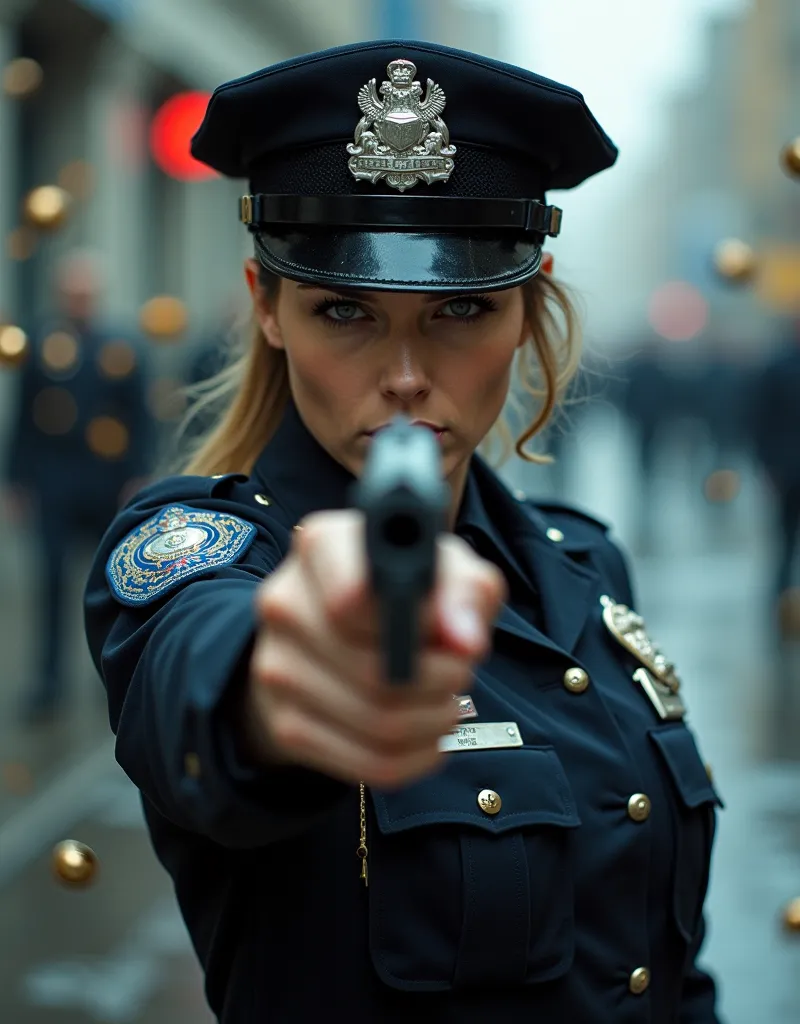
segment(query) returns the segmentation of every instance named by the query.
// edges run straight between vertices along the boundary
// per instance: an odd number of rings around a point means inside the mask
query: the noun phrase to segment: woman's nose
[[[394,352],[394,357],[383,373],[382,388],[384,394],[406,403],[424,396],[430,391],[430,380],[420,360],[415,355],[410,346],[403,346],[402,350]]]

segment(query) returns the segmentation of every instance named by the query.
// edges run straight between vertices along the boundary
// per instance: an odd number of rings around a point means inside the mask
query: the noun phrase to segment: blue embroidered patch
[[[132,531],[113,551],[106,566],[106,576],[114,596],[125,605],[141,605],[153,601],[188,578],[234,562],[251,546],[256,534],[255,526],[232,515],[174,505],[167,507]]]

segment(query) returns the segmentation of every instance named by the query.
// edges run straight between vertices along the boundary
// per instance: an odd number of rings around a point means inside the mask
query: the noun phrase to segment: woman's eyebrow
[[[297,290],[308,290],[327,291],[359,301],[364,301],[368,294],[374,294],[374,290],[367,293],[363,290],[348,287],[330,286],[319,284],[300,283]],[[431,303],[439,301],[446,301],[466,294],[460,291],[427,293],[424,297],[425,303]]]

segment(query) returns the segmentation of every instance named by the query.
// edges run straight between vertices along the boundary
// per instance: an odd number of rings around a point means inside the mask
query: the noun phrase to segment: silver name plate
[[[449,734],[441,738],[439,742],[439,749],[445,752],[518,747],[524,745],[516,722],[502,722],[476,723],[468,725],[459,725]]]

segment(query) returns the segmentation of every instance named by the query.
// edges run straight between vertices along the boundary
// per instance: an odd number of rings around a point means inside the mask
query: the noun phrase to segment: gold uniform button
[[[629,980],[629,987],[631,992],[635,995],[642,995],[649,987],[651,978],[650,971],[644,967],[640,967],[633,971]]]
[[[185,773],[189,778],[198,779],[201,775],[201,764],[199,756],[195,753],[186,753],[184,760],[184,767]]]
[[[630,797],[628,804],[628,814],[631,819],[638,823],[644,822],[649,818],[652,807],[651,801],[647,795],[641,793],[637,793]]]
[[[489,815],[496,815],[501,809],[502,805],[502,801],[499,795],[494,790],[485,789],[480,792],[478,796],[478,804],[482,811]]]
[[[547,537],[555,543],[559,543],[564,540],[564,536],[563,532],[556,528],[549,528],[547,531]]]
[[[271,504],[271,500],[265,495],[260,493],[255,495],[255,501],[260,504],[265,506],[269,506]]]
[[[714,779],[714,775],[712,766],[707,762],[705,765],[705,770],[709,781],[713,784]]]
[[[574,667],[567,670],[564,676],[563,681],[564,686],[569,692],[577,694],[585,692],[591,683],[588,675],[582,668]]]

